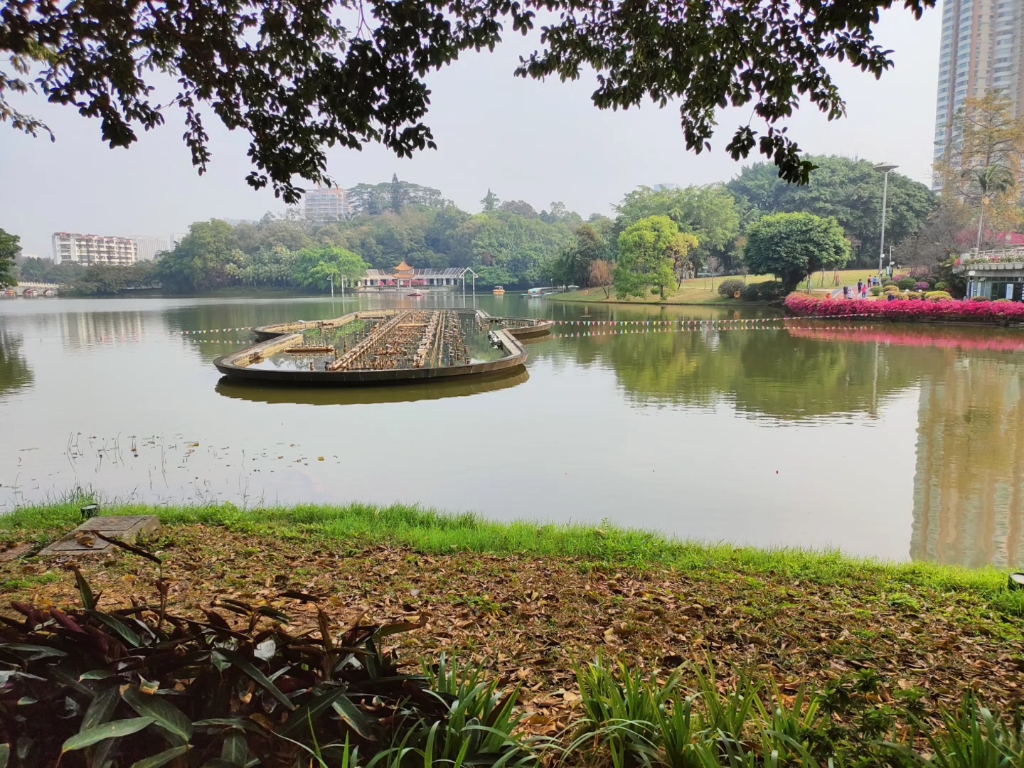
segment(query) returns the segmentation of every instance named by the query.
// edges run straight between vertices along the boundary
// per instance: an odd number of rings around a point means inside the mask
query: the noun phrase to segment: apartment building
[[[137,251],[137,260],[142,261],[153,260],[160,253],[168,250],[168,239],[156,236],[135,236],[130,239],[135,240]]]
[[[1024,46],[1022,40],[1024,29],[1024,0],[944,0],[943,7],[935,133],[935,161],[940,160],[952,139],[952,119],[968,97],[979,97],[998,89],[1014,103],[1017,115],[1024,114]]]
[[[306,219],[315,224],[322,224],[347,218],[352,213],[346,190],[338,188],[328,188],[311,190],[305,193],[304,202],[304,211]]]
[[[138,260],[138,247],[134,239],[126,237],[89,235],[85,234],[59,232],[52,235],[53,258],[56,264],[69,261],[87,265],[100,264],[126,266],[133,264]]]

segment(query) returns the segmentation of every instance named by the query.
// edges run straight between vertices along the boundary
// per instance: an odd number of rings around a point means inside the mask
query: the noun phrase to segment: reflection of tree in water
[[[885,397],[914,383],[933,356],[927,348],[887,348],[877,344],[831,343],[793,337],[786,331],[712,331],[687,333],[658,333],[573,339],[579,346],[577,359],[584,363],[603,361],[614,369],[628,396],[636,402],[648,404],[668,403],[708,408],[722,402],[732,402],[739,411],[785,420],[874,411]]]
[[[31,369],[21,352],[22,340],[20,336],[15,336],[0,327],[0,399],[31,384],[33,380]]]
[[[1024,372],[1015,356],[995,353],[964,354],[950,351],[943,353],[947,363],[925,379],[921,388],[916,469],[914,481],[914,515],[910,554],[913,559],[972,566],[1019,567],[1024,561],[1024,405]]]

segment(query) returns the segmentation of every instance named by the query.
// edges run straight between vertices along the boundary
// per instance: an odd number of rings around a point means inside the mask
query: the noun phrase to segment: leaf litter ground
[[[714,663],[721,686],[732,685],[738,669],[776,682],[782,696],[793,696],[801,688],[858,692],[862,707],[935,713],[940,705],[952,710],[971,689],[1004,712],[1018,710],[1023,694],[1022,619],[996,613],[975,595],[889,583],[876,577],[837,579],[831,584],[771,575],[754,576],[724,569],[682,573],[661,565],[627,570],[570,558],[469,553],[425,554],[407,548],[375,545],[357,549],[325,541],[260,537],[211,525],[170,526],[151,546],[163,559],[163,577],[170,582],[170,601],[177,612],[197,615],[223,597],[272,605],[290,613],[294,630],[316,627],[316,608],[279,597],[287,589],[318,596],[333,613],[377,621],[423,616],[427,626],[402,638],[405,660],[414,664],[447,652],[490,668],[506,682],[522,682],[528,728],[538,734],[555,735],[574,719],[578,701],[572,664],[591,660],[599,653],[618,655],[636,669],[663,674],[685,662]],[[30,557],[0,562],[1,612],[9,613],[12,600],[64,606],[78,602],[68,561],[45,561]],[[82,559],[77,563],[107,608],[146,601],[154,594],[155,564],[125,552]],[[31,538],[31,532],[19,530],[7,551]]]

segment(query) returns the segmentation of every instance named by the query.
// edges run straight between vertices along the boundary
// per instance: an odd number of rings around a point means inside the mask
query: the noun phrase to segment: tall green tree
[[[749,115],[724,147],[736,160],[756,151],[776,164],[786,182],[806,182],[811,166],[785,128],[797,104],[807,102],[832,120],[846,111],[832,64],[842,61],[878,77],[891,66],[890,51],[873,39],[881,11],[895,5],[897,0],[857,0],[783,3],[742,0],[648,4],[614,0],[475,0],[454,4],[433,0],[371,0],[355,15],[348,0],[193,0],[187,3],[61,3],[38,0],[7,0],[0,7],[0,118],[32,134],[47,130],[39,120],[19,110],[9,98],[36,89],[52,104],[72,105],[82,116],[99,119],[102,139],[114,147],[129,147],[142,131],[160,126],[170,105],[185,112],[184,139],[194,164],[203,172],[210,161],[208,115],[251,135],[249,185],[271,188],[289,204],[301,197],[299,179],[328,184],[327,147],[380,143],[400,157],[437,145],[425,118],[430,104],[430,75],[468,51],[494,50],[506,30],[528,33],[540,13],[546,25],[537,51],[524,58],[514,74],[525,77],[575,79],[591,68],[599,79],[591,100],[600,109],[630,108],[650,99],[661,104],[677,101],[685,146],[696,153],[709,148],[723,106],[741,107]],[[936,0],[904,0],[903,4],[917,17]],[[166,98],[164,82],[175,82],[177,92]],[[359,18],[357,30],[345,26],[351,16]]]
[[[644,298],[648,292],[658,295],[664,300],[667,294],[673,293],[677,286],[675,264],[679,254],[687,252],[696,242],[692,235],[682,235],[673,220],[666,216],[652,216],[640,220],[623,231],[618,240],[618,258],[614,273],[614,282],[617,296],[621,298]]]
[[[332,283],[337,287],[341,288],[343,279],[349,283],[364,277],[369,266],[360,256],[350,251],[334,247],[313,248],[298,252],[298,281],[304,286],[326,290]]]
[[[869,161],[834,156],[810,158],[816,166],[806,187],[792,185],[779,178],[778,170],[773,164],[761,163],[746,167],[726,186],[746,211],[749,222],[764,215],[792,212],[804,212],[823,217],[834,217],[850,238],[855,261],[858,265],[869,266],[877,263],[880,236],[883,177]],[[897,243],[918,231],[937,204],[937,199],[928,187],[897,172],[890,172],[888,183],[886,226],[886,242]]]
[[[850,260],[851,249],[842,229],[834,218],[824,218],[806,213],[784,213],[764,217],[750,225],[747,230],[743,258],[748,269],[755,274],[771,273],[781,280],[786,291],[793,292],[799,282],[812,272],[824,269],[841,268]]]
[[[662,188],[641,187],[627,194],[616,208],[618,215],[616,225],[620,231],[643,218],[655,215],[668,216],[676,223],[680,231],[694,234],[700,246],[692,250],[689,261],[694,270],[706,264],[709,258],[716,257],[727,262],[732,260],[733,249],[740,232],[740,213],[733,196],[722,183],[680,188]]]
[[[487,193],[484,198],[481,199],[482,211],[484,213],[491,213],[497,210],[500,200],[488,187]]]
[[[175,293],[192,293],[213,290],[239,283],[245,256],[243,252],[235,247],[233,226],[223,221],[214,219],[207,222],[196,222],[190,226],[189,233],[170,253],[166,254],[157,262],[156,276],[165,290]]]
[[[0,287],[5,287],[16,285],[17,281],[14,274],[14,267],[15,259],[21,251],[20,244],[20,237],[9,233],[0,228]]]
[[[593,227],[585,223],[577,228],[571,241],[560,250],[555,260],[552,278],[558,285],[589,285],[590,268],[592,263],[606,256],[607,246],[603,239]]]

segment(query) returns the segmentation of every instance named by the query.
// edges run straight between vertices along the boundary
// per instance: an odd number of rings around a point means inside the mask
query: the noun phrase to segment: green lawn
[[[549,296],[550,301],[593,303],[618,303],[658,305],[662,304],[693,305],[719,304],[732,306],[740,302],[732,298],[725,298],[718,293],[718,288],[723,279],[732,279],[737,276],[721,276],[714,278],[698,278],[684,281],[677,292],[662,302],[658,296],[652,296],[643,300],[635,299],[620,300],[616,297],[614,287],[608,287],[609,295],[606,299],[604,288],[593,288]],[[814,273],[811,277],[811,293],[826,293],[846,285],[855,287],[858,279],[862,280],[874,273],[869,269],[844,270],[837,272]],[[748,284],[775,279],[772,275],[748,275],[745,279]],[[797,291],[807,291],[807,281],[803,281],[798,287]]]

